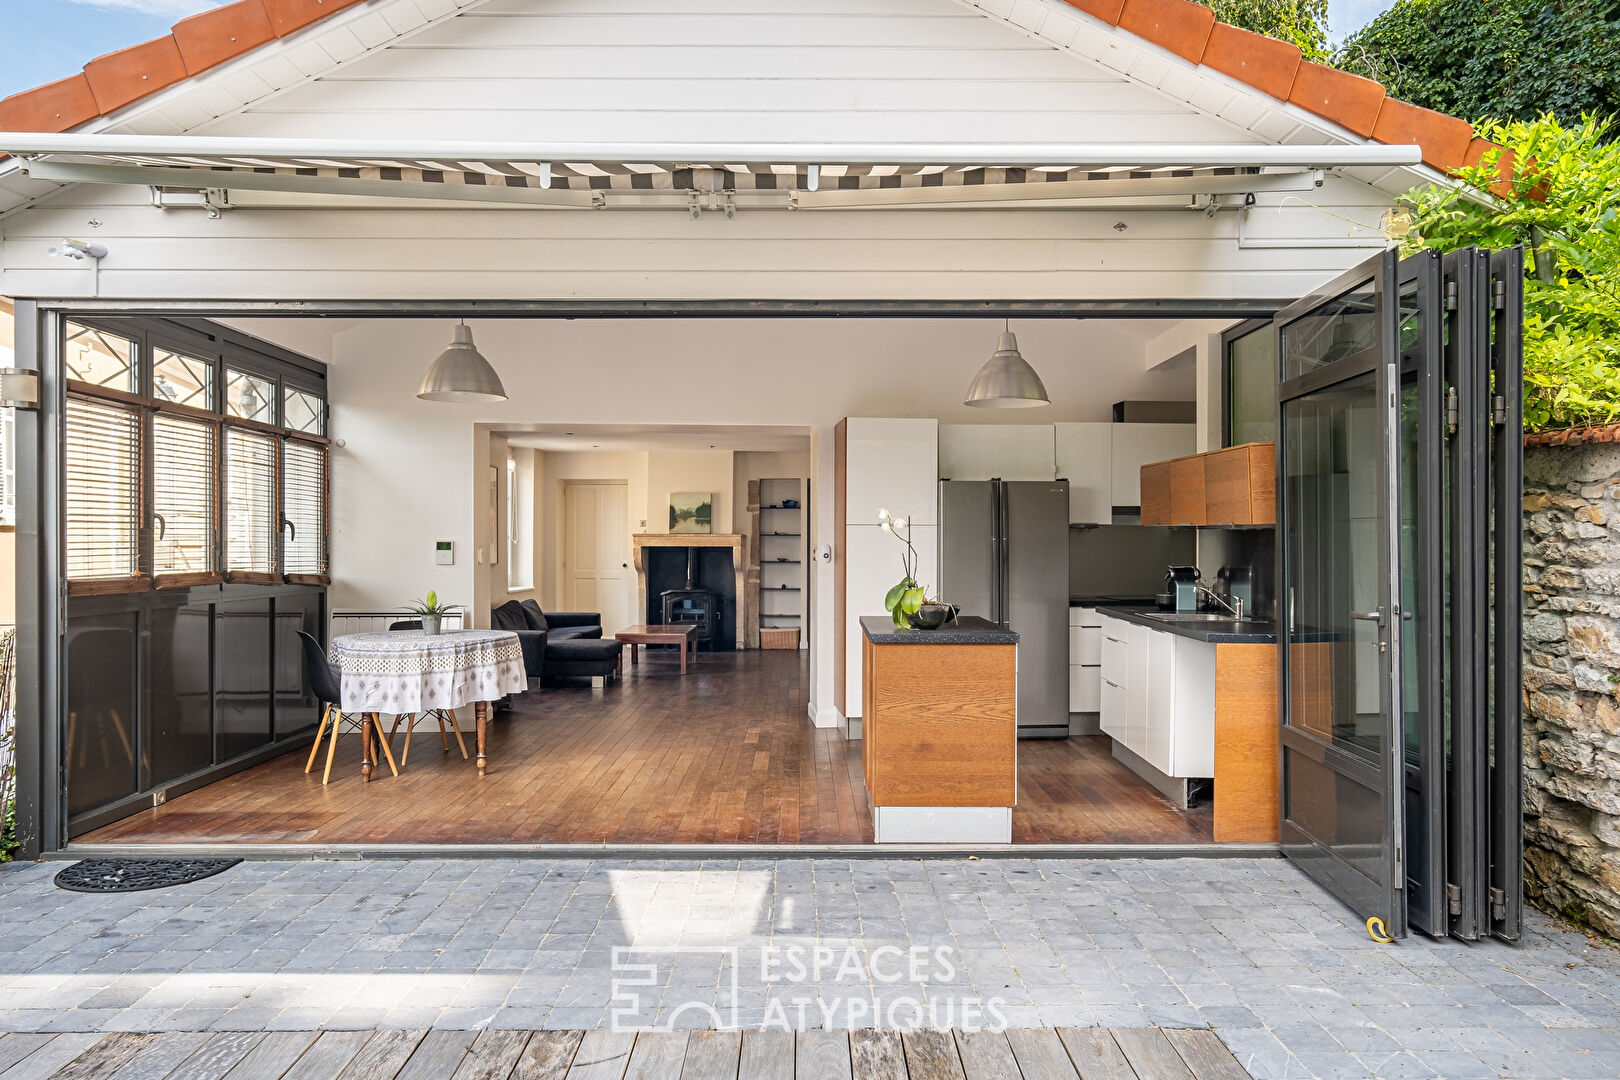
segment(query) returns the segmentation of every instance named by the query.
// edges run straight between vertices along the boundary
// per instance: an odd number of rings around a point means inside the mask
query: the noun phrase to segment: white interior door
[[[620,484],[569,483],[565,486],[564,529],[564,574],[566,607],[572,611],[595,611],[602,615],[604,635],[610,636],[627,625],[641,621],[633,617],[627,486]]]

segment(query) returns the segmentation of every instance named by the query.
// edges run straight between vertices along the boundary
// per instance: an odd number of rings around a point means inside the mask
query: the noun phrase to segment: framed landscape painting
[[[669,533],[696,533],[707,534],[712,532],[712,495],[708,492],[684,492],[670,494]]]

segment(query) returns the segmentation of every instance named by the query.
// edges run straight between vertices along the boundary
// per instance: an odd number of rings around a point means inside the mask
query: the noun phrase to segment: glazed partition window
[[[66,395],[63,431],[63,561],[67,607],[67,707],[62,729],[70,833],[80,833],[145,806],[177,786],[196,786],[276,752],[276,744],[311,729],[317,712],[302,678],[296,630],[323,635],[328,572],[328,457],[324,365],[199,320],[69,318],[62,335]]]

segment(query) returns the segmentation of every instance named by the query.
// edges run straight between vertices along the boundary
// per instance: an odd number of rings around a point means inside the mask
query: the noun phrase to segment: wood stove
[[[717,598],[712,591],[696,587],[694,583],[694,549],[687,548],[686,580],[684,588],[665,590],[660,593],[662,608],[662,623],[678,625],[696,624],[697,628],[698,646],[712,645],[717,617]]]

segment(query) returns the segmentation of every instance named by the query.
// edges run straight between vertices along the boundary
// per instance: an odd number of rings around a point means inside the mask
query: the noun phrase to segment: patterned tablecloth
[[[331,643],[331,660],[341,668],[341,707],[344,712],[419,713],[433,709],[459,709],[480,701],[494,701],[506,695],[528,689],[519,638],[509,631],[483,630],[447,631],[433,636],[411,630],[337,636]]]

